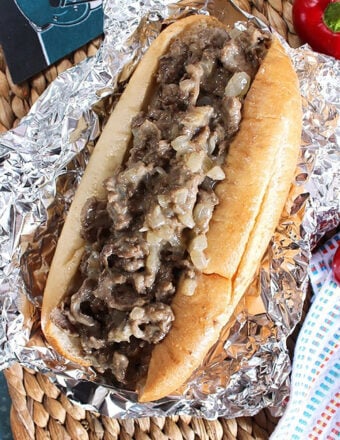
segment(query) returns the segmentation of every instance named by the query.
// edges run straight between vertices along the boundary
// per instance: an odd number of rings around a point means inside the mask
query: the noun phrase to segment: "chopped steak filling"
[[[216,183],[225,177],[222,167],[230,142],[239,128],[243,100],[270,43],[270,37],[249,24],[241,31],[235,29],[229,34],[223,29],[198,25],[184,37],[173,41],[167,54],[160,59],[156,91],[148,108],[133,119],[132,126],[133,139],[128,159],[105,183],[107,200],[89,199],[82,210],[82,235],[87,243],[77,279],[60,306],[52,312],[52,318],[56,325],[73,335],[79,335],[84,355],[92,359],[95,366],[102,372],[110,370],[116,381],[132,388],[146,372],[152,346],[162,340],[170,330],[174,317],[171,307],[171,301],[180,280],[187,295],[194,294],[197,273],[205,267],[206,232],[215,206],[218,202],[214,189]]]

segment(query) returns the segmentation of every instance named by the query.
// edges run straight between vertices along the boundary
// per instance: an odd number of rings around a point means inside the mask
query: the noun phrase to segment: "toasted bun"
[[[180,282],[172,304],[175,317],[174,324],[165,339],[154,348],[145,385],[139,391],[139,401],[156,400],[173,392],[181,386],[201,363],[209,350],[217,340],[222,329],[228,322],[251,281],[277,224],[293,178],[300,143],[301,129],[301,105],[297,77],[286,54],[278,41],[274,39],[247,95],[245,102],[240,130],[232,143],[224,167],[227,178],[216,187],[220,202],[214,212],[207,237],[208,243],[206,254],[209,261],[208,267],[199,278],[194,296],[186,296]],[[82,365],[93,365],[94,360],[84,358],[78,338],[69,336],[51,322],[50,313],[60,303],[78,269],[84,250],[84,243],[80,234],[81,229],[80,212],[89,197],[105,198],[105,190],[101,182],[113,174],[124,158],[131,141],[131,122],[135,115],[145,108],[154,86],[154,78],[160,56],[166,51],[173,39],[197,23],[205,22],[207,26],[224,26],[214,18],[203,16],[192,16],[174,23],[160,34],[141,61],[111,116],[99,140],[77,191],[62,232],[51,267],[44,295],[42,314],[42,328],[50,344],[66,357]]]
[[[193,297],[183,298],[180,287],[173,301],[175,320],[173,327],[164,340],[154,348],[145,385],[140,394],[140,402],[156,400],[173,392],[183,384],[201,363],[209,350],[217,340],[222,328],[227,325],[253,277],[272,236],[281,214],[294,176],[301,138],[301,104],[298,81],[289,59],[275,38],[255,78],[245,101],[240,129],[230,147],[224,168],[226,179],[218,184],[216,191],[220,201],[209,224],[207,255],[209,263],[205,273],[214,274],[212,279],[202,276]],[[211,331],[207,331],[207,316],[211,317]]]

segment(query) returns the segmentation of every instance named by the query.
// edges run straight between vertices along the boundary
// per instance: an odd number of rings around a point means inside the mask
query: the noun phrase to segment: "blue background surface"
[[[10,426],[10,407],[11,403],[10,398],[8,394],[7,384],[4,376],[2,372],[0,372],[0,440],[12,440],[12,436]]]

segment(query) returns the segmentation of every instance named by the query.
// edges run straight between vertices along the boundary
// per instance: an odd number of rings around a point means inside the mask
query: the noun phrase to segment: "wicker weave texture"
[[[271,417],[269,412],[262,411],[254,417],[245,417],[234,419],[221,419],[210,421],[188,416],[176,416],[165,418],[157,417],[123,420],[110,418],[85,410],[69,401],[65,395],[43,375],[21,367],[18,363],[9,368],[5,373],[10,395],[12,400],[11,423],[14,439],[20,440],[33,439],[46,439],[59,440],[63,439],[84,440],[108,440],[115,439],[128,440],[132,439],[141,440],[191,440],[200,439],[205,440],[238,439],[242,440],[267,439],[276,425],[277,419]]]

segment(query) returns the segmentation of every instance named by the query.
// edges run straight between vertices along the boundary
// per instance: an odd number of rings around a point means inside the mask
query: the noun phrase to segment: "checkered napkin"
[[[340,243],[340,232],[318,249],[311,261],[310,268],[310,279],[314,293],[313,301],[297,340],[293,362],[292,375],[291,396],[286,410],[270,440],[333,440],[340,439],[340,286],[334,278],[331,267],[333,256]]]

